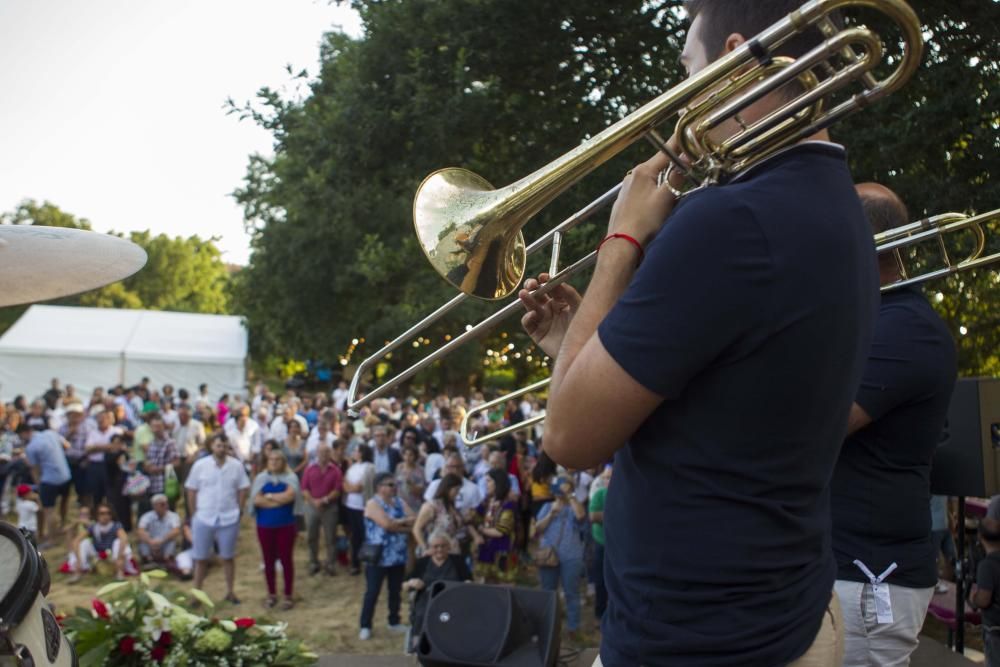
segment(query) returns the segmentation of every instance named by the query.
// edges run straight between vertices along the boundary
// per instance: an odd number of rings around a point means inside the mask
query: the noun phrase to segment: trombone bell
[[[523,220],[501,225],[489,222],[505,212],[508,189],[496,190],[485,179],[470,171],[459,168],[448,168],[432,173],[419,187],[414,200],[413,213],[414,225],[420,246],[436,271],[461,292],[483,299],[494,300],[502,298],[517,289],[526,267],[525,241],[520,229],[530,216],[523,216]]]

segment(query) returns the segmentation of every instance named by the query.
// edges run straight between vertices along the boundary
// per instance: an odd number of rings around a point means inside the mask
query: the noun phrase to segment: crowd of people
[[[0,483],[4,513],[16,508],[19,526],[29,531],[42,549],[67,548],[62,570],[72,584],[97,569],[121,579],[146,568],[162,568],[202,588],[211,560],[222,562],[228,603],[240,604],[234,590],[237,544],[243,533],[255,530],[267,591],[264,606],[291,610],[296,600],[295,544],[308,548],[308,576],[362,575],[367,583],[359,621],[359,638],[371,638],[379,593],[387,588],[389,632],[407,632],[402,613],[403,592],[412,593],[411,620],[420,621],[426,602],[421,593],[434,580],[475,581],[499,585],[527,583],[535,570],[543,588],[563,591],[567,630],[576,634],[582,629],[582,590],[592,597],[598,622],[608,599],[603,584],[603,504],[612,466],[583,471],[560,470],[536,445],[543,433],[537,425],[473,448],[464,447],[455,428],[470,410],[483,402],[482,396],[374,401],[356,416],[347,416],[344,384],[330,393],[273,393],[260,384],[250,396],[226,395],[215,401],[204,384],[194,393],[144,380],[136,386],[94,390],[87,398],[57,380],[37,399],[0,404]],[[542,408],[530,397],[482,417],[476,428],[482,433],[522,421]]]

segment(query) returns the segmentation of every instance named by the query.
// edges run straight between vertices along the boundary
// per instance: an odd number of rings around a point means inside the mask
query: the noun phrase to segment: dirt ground
[[[340,568],[336,576],[308,575],[308,552],[304,534],[300,534],[295,548],[295,607],[291,610],[265,609],[266,586],[252,521],[245,517],[238,544],[235,591],[242,604],[235,605],[219,601],[214,614],[221,617],[251,616],[286,621],[291,635],[305,641],[310,649],[320,654],[394,654],[402,652],[404,637],[387,631],[387,597],[384,587],[378,601],[372,639],[365,641],[358,640],[359,618],[365,586],[363,576],[351,576],[345,568]],[[113,579],[91,573],[72,586],[67,582],[68,576],[57,572],[66,555],[65,547],[54,547],[44,551],[53,578],[49,599],[61,613],[69,613],[78,605],[89,609],[95,591]],[[563,647],[590,647],[599,645],[599,635],[593,628],[592,604],[584,597],[584,627],[588,630],[579,638],[563,637]],[[221,565],[213,565],[205,583],[204,589],[213,600],[220,601],[226,592]],[[169,580],[167,584],[183,592],[191,587],[191,582]],[[525,573],[522,584],[535,585],[534,573]],[[408,606],[404,598],[402,614],[404,623],[408,622]],[[278,587],[280,592],[282,584],[279,572]]]

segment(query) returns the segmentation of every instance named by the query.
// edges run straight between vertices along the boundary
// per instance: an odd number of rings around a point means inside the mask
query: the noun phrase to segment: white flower
[[[151,636],[154,641],[158,641],[162,633],[170,630],[170,624],[169,619],[158,614],[143,617],[143,629],[145,633]]]

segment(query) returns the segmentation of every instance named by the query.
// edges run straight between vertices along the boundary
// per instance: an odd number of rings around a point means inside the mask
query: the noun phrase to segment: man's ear
[[[723,56],[733,51],[743,44],[747,41],[741,33],[732,33],[726,39],[723,51]]]

